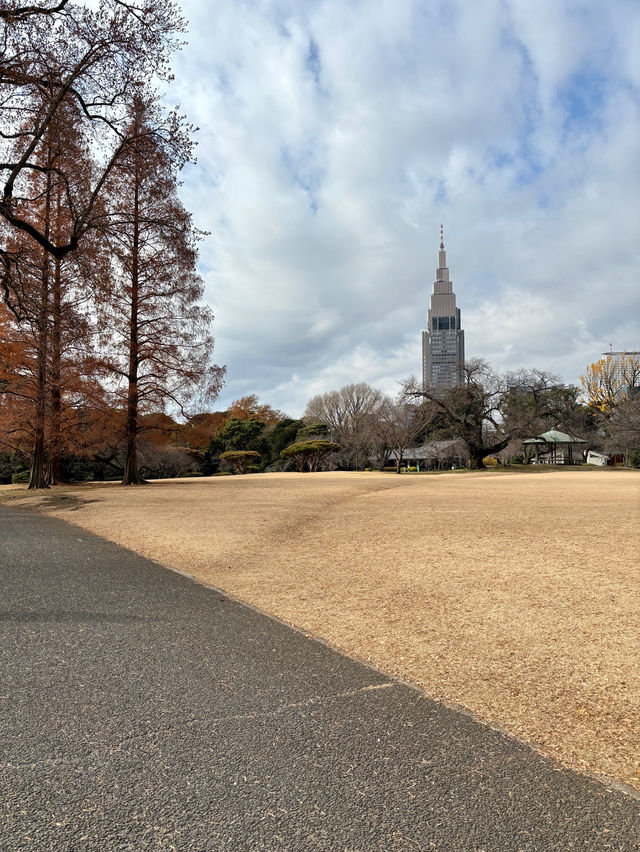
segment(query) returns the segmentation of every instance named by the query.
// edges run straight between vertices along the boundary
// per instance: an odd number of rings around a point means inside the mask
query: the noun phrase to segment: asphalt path
[[[274,620],[76,527],[31,512],[0,508],[0,657],[2,709],[0,719],[0,850],[13,850],[427,850],[640,850],[640,803],[638,798],[562,768],[512,739],[316,642]]]

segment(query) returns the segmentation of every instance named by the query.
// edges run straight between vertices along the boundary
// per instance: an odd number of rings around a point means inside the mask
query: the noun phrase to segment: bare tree
[[[316,396],[309,401],[304,416],[309,423],[321,423],[327,427],[331,441],[336,441],[343,447],[345,463],[358,469],[367,460],[373,441],[373,426],[384,403],[384,394],[365,383],[346,385],[339,390]]]
[[[466,362],[464,368],[464,384],[446,391],[419,388],[415,380],[408,382],[405,391],[409,397],[423,398],[429,401],[443,418],[451,434],[462,439],[466,445],[472,469],[484,469],[483,459],[504,449],[514,437],[524,437],[531,434],[532,424],[541,413],[552,411],[553,396],[550,392],[559,385],[557,378],[540,370],[524,370],[508,373],[500,373],[491,368],[483,359],[476,358]]]
[[[139,454],[139,462],[142,475],[157,478],[175,478],[180,476],[184,473],[196,470],[197,466],[189,452],[182,448],[166,444],[162,445],[145,441],[140,443]]]
[[[632,456],[633,452],[640,463],[640,396],[636,393],[617,405],[608,422],[608,436],[605,444],[609,452],[624,454],[625,464],[629,467],[632,463]]]
[[[400,394],[395,401],[388,397],[383,400],[372,423],[372,432],[374,439],[374,445],[380,468],[382,470],[393,453],[395,460],[396,472],[400,473],[405,453],[409,449],[416,446],[417,441],[423,436],[428,425],[432,421],[436,411],[436,407],[426,401],[418,404],[406,398],[404,394]]]

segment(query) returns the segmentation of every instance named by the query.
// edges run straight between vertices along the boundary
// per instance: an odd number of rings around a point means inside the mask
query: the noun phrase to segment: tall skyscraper
[[[460,309],[456,305],[456,298],[449,276],[443,238],[443,226],[441,225],[441,238],[439,254],[439,266],[437,270],[428,312],[427,327],[422,333],[423,377],[423,388],[447,390],[464,382],[464,333],[461,327]]]

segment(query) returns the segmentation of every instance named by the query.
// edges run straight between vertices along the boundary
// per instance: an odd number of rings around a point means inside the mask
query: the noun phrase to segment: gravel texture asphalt
[[[0,652],[2,713],[0,719],[1,850],[456,850],[640,850],[640,801],[631,794],[566,770],[515,740],[335,652],[275,620],[71,525],[26,511],[0,508]]]

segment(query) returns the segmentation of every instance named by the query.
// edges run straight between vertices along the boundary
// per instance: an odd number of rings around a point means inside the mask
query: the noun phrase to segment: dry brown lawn
[[[435,698],[470,709],[479,718],[502,727],[572,768],[604,775],[640,788],[640,474],[612,469],[538,473],[474,473],[419,476],[370,473],[278,474],[158,482],[131,490],[104,484],[64,487],[31,495],[22,485],[0,488],[0,500],[44,510],[230,593],[387,672],[417,684]]]

